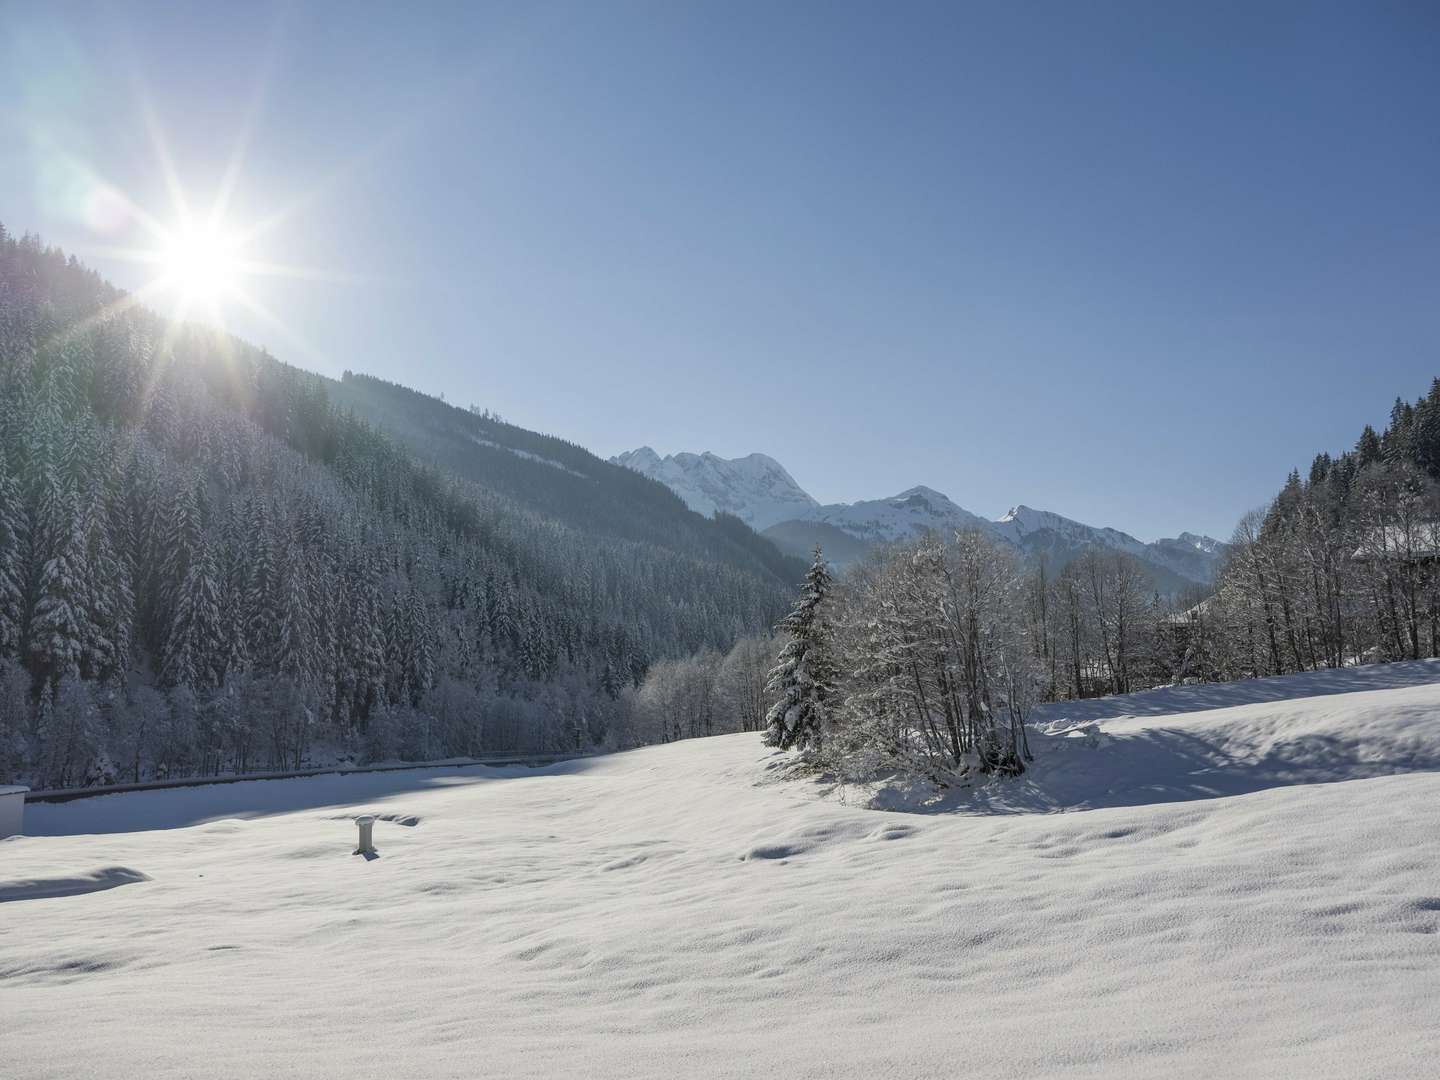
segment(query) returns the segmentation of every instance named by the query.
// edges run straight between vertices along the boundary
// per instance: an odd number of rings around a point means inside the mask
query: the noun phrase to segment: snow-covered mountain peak
[[[1089,532],[1101,532],[1131,539],[1127,535],[1111,529],[1097,529],[1054,512],[1035,509],[1024,504],[1018,504],[993,523],[1002,535],[1018,538],[1043,530],[1050,530],[1064,534],[1071,534],[1078,531]]]
[[[718,511],[739,517],[757,529],[800,516],[818,503],[802,489],[779,462],[765,454],[753,453],[736,459],[726,459],[708,450],[699,454],[684,452],[662,457],[650,447],[643,446],[611,458],[612,462],[649,476],[674,490],[691,509],[708,516]]]
[[[625,452],[611,459],[612,463],[643,472],[652,467],[658,467],[662,460],[656,451],[647,445],[633,450]]]
[[[942,511],[959,508],[949,497],[935,489],[919,484],[902,492],[885,501],[896,507],[907,507],[919,510],[928,509]]]
[[[1206,535],[1195,534],[1187,531],[1182,533],[1176,538],[1182,543],[1187,544],[1204,553],[1213,555],[1219,553],[1227,546],[1224,542]]]
[[[866,543],[885,543],[908,538],[918,533],[931,530],[946,533],[959,529],[988,528],[986,520],[957,505],[946,494],[920,484],[888,498],[815,507],[804,519],[831,525]]]

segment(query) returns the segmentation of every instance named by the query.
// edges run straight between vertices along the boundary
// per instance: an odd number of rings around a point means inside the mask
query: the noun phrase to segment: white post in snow
[[[25,796],[29,789],[23,786],[0,786],[0,839],[21,834],[25,800]]]
[[[357,847],[353,854],[360,855],[367,855],[375,853],[372,837],[373,824],[376,819],[372,816],[363,816],[356,819],[359,832],[359,838]]]

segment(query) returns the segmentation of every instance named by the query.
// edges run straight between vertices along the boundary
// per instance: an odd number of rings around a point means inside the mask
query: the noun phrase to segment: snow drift
[[[682,743],[535,771],[427,770],[364,792],[342,778],[270,782],[254,791],[261,813],[210,821],[167,791],[32,808],[33,827],[65,834],[0,841],[0,896],[20,882],[89,882],[104,889],[0,903],[0,1020],[6,1076],[213,1077],[576,1076],[1431,1077],[1440,1044],[1440,801],[1440,685],[1422,684],[1131,719],[1048,718],[1047,754],[1024,784],[977,789],[959,812],[916,816],[857,809],[808,786],[764,781],[773,758],[751,734]],[[355,814],[378,812],[376,861],[351,858]],[[96,834],[121,808],[148,828],[144,831]]]

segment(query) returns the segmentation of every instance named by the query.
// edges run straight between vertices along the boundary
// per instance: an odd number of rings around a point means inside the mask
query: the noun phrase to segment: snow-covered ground
[[[918,1077],[1435,1077],[1440,1050],[1440,772],[1440,673],[1434,665],[1346,673],[1209,694],[1182,716],[1155,711],[1154,697],[1108,703],[1113,719],[1049,714],[1031,779],[957,796],[948,813],[894,814],[856,808],[814,783],[774,783],[775,759],[752,734],[690,742],[536,770],[441,769],[125,795],[27,810],[28,836],[0,842],[0,1075],[11,1077]],[[375,827],[379,859],[353,858],[354,816],[369,808],[387,817]]]

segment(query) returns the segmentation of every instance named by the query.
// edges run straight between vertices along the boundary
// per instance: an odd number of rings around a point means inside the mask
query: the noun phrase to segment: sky
[[[1188,530],[1222,536],[1318,451],[1349,447],[1365,423],[1382,424],[1396,395],[1419,397],[1440,372],[1440,11],[1427,3],[696,3],[136,4],[0,2],[0,222],[73,252],[128,290],[148,287],[157,266],[125,255],[157,248],[155,232],[223,202],[224,230],[246,236],[244,288],[206,314],[283,359],[335,376],[348,369],[392,379],[609,454],[632,448],[771,454],[823,503],[881,497],[923,483],[990,517],[1020,502],[1151,539]]]

